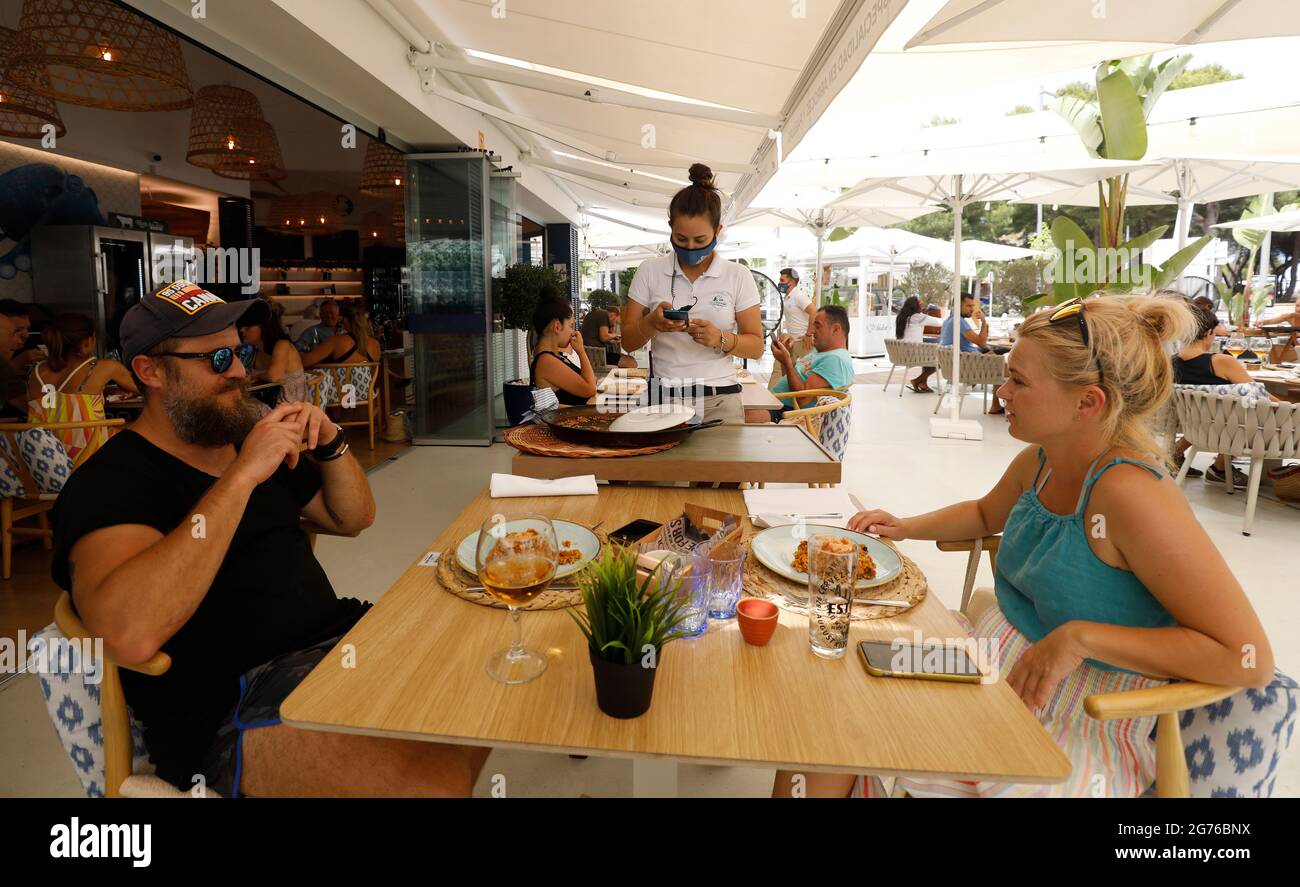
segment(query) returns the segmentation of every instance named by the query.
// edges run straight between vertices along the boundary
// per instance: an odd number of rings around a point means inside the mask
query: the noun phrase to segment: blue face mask
[[[788,284],[784,283],[779,283],[777,286],[778,291],[782,294],[786,294],[788,292],[789,288]]]
[[[716,235],[712,242],[705,246],[697,249],[689,249],[673,244],[673,248],[678,258],[684,263],[691,266],[698,265],[712,253],[718,244]]]

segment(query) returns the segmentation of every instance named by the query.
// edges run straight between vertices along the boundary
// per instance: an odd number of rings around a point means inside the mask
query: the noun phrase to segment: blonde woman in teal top
[[[1003,533],[995,575],[997,602],[971,630],[997,654],[1001,675],[1061,745],[1074,767],[1070,778],[1055,787],[899,778],[896,788],[920,796],[1092,795],[1137,796],[1154,781],[1153,717],[1101,723],[1088,718],[1081,705],[1086,695],[1155,686],[1174,678],[1247,688],[1267,686],[1274,670],[1271,646],[1248,599],[1167,471],[1149,423],[1172,392],[1171,344],[1185,342],[1195,332],[1193,317],[1180,298],[1104,296],[1040,311],[1026,320],[1008,360],[1008,380],[996,393],[1006,404],[1011,436],[1028,443],[988,495],[918,516],[901,519],[879,509],[858,513],[849,526],[891,539],[962,540]],[[826,774],[807,781],[808,793],[844,795],[851,791],[851,778]],[[774,793],[789,793],[788,774],[778,774]]]

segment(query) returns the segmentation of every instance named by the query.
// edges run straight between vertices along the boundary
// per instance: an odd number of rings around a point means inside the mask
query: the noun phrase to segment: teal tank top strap
[[[1046,461],[1046,457],[1044,449],[1040,447],[1037,452],[1038,460],[1038,467],[1030,488],[1036,493],[1041,489],[1039,483]]]
[[[1147,470],[1158,480],[1162,479],[1164,475],[1160,470],[1144,462],[1124,457],[1117,457],[1106,464],[1094,473],[1092,472],[1101,456],[1089,468],[1088,475],[1080,492],[1079,502],[1076,509],[1076,515],[1082,515],[1086,510],[1095,482],[1110,469],[1120,464],[1131,464]]]

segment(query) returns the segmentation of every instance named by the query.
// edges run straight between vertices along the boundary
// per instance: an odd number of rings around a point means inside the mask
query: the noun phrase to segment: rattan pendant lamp
[[[285,168],[276,134],[272,126],[263,119],[248,117],[237,117],[232,120],[233,130],[238,133],[245,156],[237,158],[226,158],[227,162],[213,168],[215,174],[222,177],[241,180],[276,181],[287,178],[289,172]]]
[[[4,76],[4,70],[0,66],[0,136],[27,139],[40,139],[45,135],[44,126],[52,124],[55,128],[55,137],[61,137],[66,134],[66,129],[53,100],[33,90],[13,83]],[[18,42],[18,32],[0,25],[0,62],[13,57]]]
[[[367,142],[359,191],[365,195],[384,198],[401,197],[404,187],[405,163],[403,154],[385,144],[375,140],[371,140]]]
[[[123,111],[163,111],[189,108],[194,101],[179,38],[129,9],[108,0],[24,0],[20,18],[18,41],[6,76],[16,84],[55,100],[95,108]]]

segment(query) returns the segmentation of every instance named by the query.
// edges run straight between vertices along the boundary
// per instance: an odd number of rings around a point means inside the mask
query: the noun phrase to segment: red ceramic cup
[[[737,604],[737,616],[741,634],[747,643],[757,646],[766,645],[774,634],[778,623],[778,608],[773,602],[756,598],[744,598]]]

